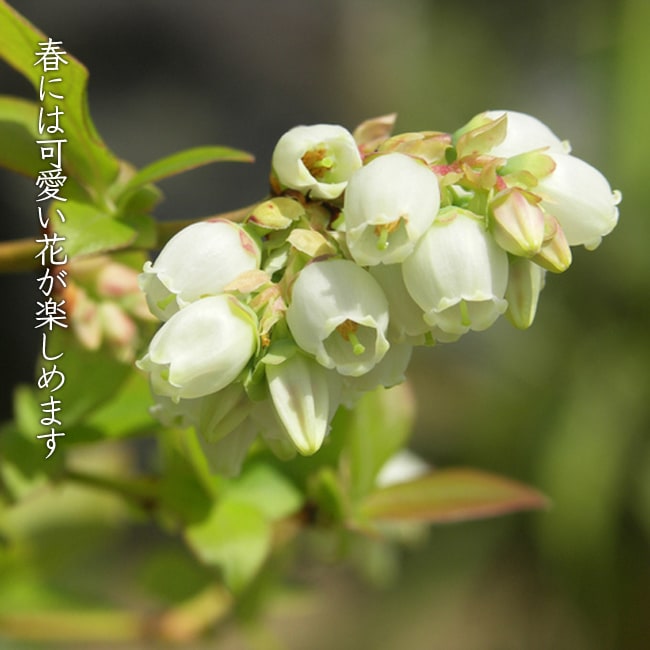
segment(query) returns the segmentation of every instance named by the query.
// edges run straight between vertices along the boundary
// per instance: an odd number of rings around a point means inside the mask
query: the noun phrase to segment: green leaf
[[[506,478],[472,469],[461,468],[441,470],[416,479],[377,490],[366,497],[361,503],[357,512],[361,522],[402,522],[443,523],[485,518],[518,511],[545,508],[548,504],[547,499],[535,489]]]
[[[302,493],[278,470],[267,464],[258,463],[247,468],[244,473],[229,486],[227,494],[229,498],[254,505],[272,522],[289,516],[299,510],[303,502]]]
[[[65,374],[65,382],[61,388],[52,394],[54,398],[61,401],[61,419],[64,427],[77,424],[80,420],[111,399],[132,371],[131,366],[117,360],[108,349],[90,350],[83,347],[71,333],[55,328],[53,332],[48,334],[48,346],[51,353],[65,353],[56,364],[57,368]],[[47,397],[47,388],[41,392]]]
[[[182,151],[163,158],[139,170],[123,187],[119,189],[118,200],[122,200],[133,191],[141,187],[184,172],[191,169],[217,162],[251,162],[255,159],[248,153],[222,146],[204,146]]]
[[[89,203],[85,203],[69,200],[60,208],[66,219],[62,224],[57,217],[52,217],[57,224],[56,233],[67,238],[62,245],[69,258],[80,255],[88,255],[117,250],[130,246],[149,247],[155,243],[156,233],[153,216],[137,213],[132,213],[119,218],[114,218],[102,210]]]
[[[352,410],[340,409],[333,422],[333,430],[340,436],[340,429],[344,429],[345,442],[344,453],[349,465],[352,498],[356,498],[368,493],[374,486],[376,477],[381,468],[405,443],[411,431],[414,417],[414,400],[406,383],[389,389],[380,388],[365,394],[357,402]]]
[[[35,142],[39,137],[37,130],[38,107],[34,102],[7,96],[0,96],[0,166],[21,174],[31,177],[36,177],[43,164],[39,154],[39,150]]]
[[[270,549],[271,543],[271,524],[258,508],[249,503],[227,497],[216,503],[206,519],[189,527],[186,531],[186,539],[191,547],[201,560],[207,564],[219,567],[222,571],[227,586],[235,592],[241,592],[255,576],[262,565]]]
[[[151,393],[147,379],[144,373],[133,370],[130,375],[113,398],[99,408],[86,420],[86,424],[101,431],[106,438],[121,438],[148,429],[153,430],[157,425],[149,413],[148,408],[152,402]]]
[[[54,111],[57,105],[64,113],[59,122],[65,133],[58,136],[69,140],[63,145],[64,165],[67,174],[78,180],[97,201],[114,180],[118,172],[118,160],[109,152],[94,128],[88,110],[86,93],[88,78],[88,70],[70,54],[64,54],[67,65],[62,64],[57,72],[44,72],[41,66],[35,64],[37,60],[36,53],[42,50],[38,43],[48,41],[47,37],[4,1],[0,0],[0,57],[24,76],[38,92],[42,76],[46,77],[45,88],[51,85],[53,91],[64,99],[53,98],[46,92],[42,104],[45,114]],[[61,78],[60,82],[49,84],[47,80]]]

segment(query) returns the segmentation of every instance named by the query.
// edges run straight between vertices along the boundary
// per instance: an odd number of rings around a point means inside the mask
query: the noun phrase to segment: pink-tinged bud
[[[511,188],[498,194],[489,206],[491,231],[496,241],[504,250],[514,255],[524,257],[530,257],[538,253],[543,245],[544,237],[544,214],[538,205],[540,199],[532,194],[518,188]]]
[[[539,295],[544,285],[546,271],[532,261],[519,257],[511,257],[509,261],[509,268],[508,285],[506,290],[505,297],[508,302],[508,308],[505,315],[514,326],[520,329],[527,329],[532,323],[536,313]]]
[[[563,272],[570,266],[572,259],[572,254],[563,229],[556,218],[550,215],[545,215],[545,233],[544,242],[539,252],[531,260],[547,270],[557,273]]]

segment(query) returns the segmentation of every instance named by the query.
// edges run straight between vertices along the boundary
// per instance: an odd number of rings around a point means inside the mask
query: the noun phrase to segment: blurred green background
[[[646,122],[650,113],[650,4],[645,0],[456,1],[390,0],[186,2],[110,0],[106,2],[15,0],[12,5],[90,68],[90,111],[105,141],[117,154],[139,166],[173,151],[203,144],[225,144],[255,153],[256,166],[211,166],[163,183],[167,198],[156,213],[163,219],[195,218],[249,204],[265,194],[272,146],[284,131],[299,123],[334,122],[351,128],[368,117],[397,111],[397,130],[454,130],[481,110],[506,108],[534,114],[573,145],[573,153],[599,168],[623,195],[620,224],[595,253],[577,250],[570,271],[561,276],[548,276],[535,325],[523,333],[501,322],[485,333],[467,335],[458,343],[417,352],[409,372],[419,409],[413,448],[435,466],[470,465],[520,479],[542,489],[554,502],[550,511],[432,529],[425,540],[396,559],[396,572],[383,571],[380,586],[362,579],[351,568],[304,561],[291,575],[295,584],[307,588],[305,597],[277,599],[266,620],[283,647],[293,649],[593,650],[650,648],[650,478],[648,313],[650,285],[647,152],[650,147]],[[0,325],[3,354],[0,391],[3,416],[8,416],[13,385],[30,379],[37,348],[32,319],[37,285],[30,274],[0,277],[5,309]],[[136,566],[160,540],[145,528],[98,540],[93,554],[60,566],[70,589],[92,594],[93,575],[102,576],[99,563],[113,567],[112,589],[127,604]],[[30,237],[36,232],[32,182],[1,172],[0,181],[1,238]],[[28,84],[4,65],[0,66],[0,92],[32,97]],[[145,572],[174,574],[177,553],[168,548],[151,561]],[[219,648],[249,648],[239,635],[227,633]]]

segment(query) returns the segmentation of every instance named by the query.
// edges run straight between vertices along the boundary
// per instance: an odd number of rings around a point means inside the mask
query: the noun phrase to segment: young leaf
[[[47,80],[56,78],[61,80],[52,84],[52,91],[63,99],[54,98],[46,91],[41,104],[45,114],[55,111],[57,105],[64,113],[60,120],[65,132],[59,135],[68,141],[63,145],[65,171],[68,175],[74,177],[95,197],[101,196],[118,174],[118,160],[105,146],[93,125],[88,110],[86,93],[88,70],[70,54],[64,54],[67,64],[61,64],[59,72],[44,72],[41,66],[37,65],[37,53],[42,50],[40,44],[48,41],[47,37],[4,1],[0,0],[0,57],[19,72],[39,91],[42,77],[46,77],[45,88],[49,85]],[[65,49],[64,43],[60,48]]]
[[[154,162],[138,171],[123,187],[118,190],[117,200],[121,201],[133,191],[148,184],[153,183],[198,167],[217,162],[253,162],[253,156],[245,152],[221,146],[204,146],[178,152]]]
[[[407,385],[403,384],[388,390],[381,388],[363,395],[351,410],[340,409],[333,422],[333,432],[340,436],[340,428],[345,430],[344,455],[349,464],[352,498],[366,494],[373,488],[377,474],[389,458],[403,446],[411,430],[414,416],[413,398]]]
[[[35,142],[39,137],[37,132],[38,108],[34,102],[13,97],[5,96],[0,96],[0,166],[15,172],[34,178],[43,164],[39,156],[38,147]]]
[[[90,203],[70,200],[63,204],[62,210],[66,221],[61,223],[59,218],[53,218],[52,222],[57,222],[56,229],[57,234],[66,238],[63,247],[69,258],[80,255],[88,255],[119,250],[128,247],[148,248],[155,245],[157,235],[154,218],[146,213],[131,212],[114,217]]]
[[[61,403],[61,417],[64,426],[71,426],[80,422],[84,417],[105,404],[113,397],[133,370],[131,366],[118,361],[109,351],[103,349],[91,350],[84,348],[71,333],[55,329],[48,337],[48,343],[54,351],[65,351],[64,355],[56,365],[65,374],[65,382],[54,395]]]
[[[278,470],[269,465],[258,463],[246,469],[242,475],[231,483],[228,489],[228,497],[243,502],[249,503],[259,508],[269,520],[276,521],[295,513],[302,505],[303,497],[299,490]]]
[[[357,511],[359,522],[401,522],[443,523],[485,518],[524,510],[541,509],[548,505],[547,499],[535,489],[503,477],[472,469],[458,468],[437,471],[411,481],[392,485],[369,494],[360,504]]]
[[[243,590],[259,570],[270,549],[271,541],[271,524],[258,508],[248,503],[226,497],[215,504],[207,518],[200,522],[192,525],[186,529],[186,539],[199,558],[207,564],[217,566],[222,570],[225,582],[229,588],[236,592]]]

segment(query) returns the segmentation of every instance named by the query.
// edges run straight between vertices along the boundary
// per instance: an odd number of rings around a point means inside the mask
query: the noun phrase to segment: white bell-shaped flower
[[[392,153],[377,157],[353,175],[349,181],[344,200],[344,212],[347,244],[353,258],[362,266],[399,263],[409,255],[419,239],[433,222],[440,207],[440,194],[436,175],[427,167],[409,156],[399,153]]]
[[[550,128],[533,116],[521,112],[502,110],[491,110],[484,112],[481,116],[494,120],[506,114],[507,118],[507,129],[505,139],[489,151],[489,155],[507,158],[535,150],[544,149],[548,152],[561,153],[568,153],[570,148],[567,142],[561,140],[552,132]]]
[[[430,330],[430,325],[423,318],[424,313],[422,309],[413,299],[406,289],[404,282],[401,264],[387,265],[382,264],[371,267],[369,271],[380,285],[388,300],[390,321],[388,330],[390,340],[399,343],[409,343],[415,345],[421,345],[425,343],[425,333]]]
[[[244,272],[259,268],[261,254],[258,246],[251,236],[238,224],[225,220],[217,220],[195,223],[178,232],[163,248],[154,263],[146,262],[142,273],[139,277],[140,286],[146,295],[151,312],[162,320],[166,320],[180,309],[201,298],[219,294],[227,284]]]
[[[617,206],[620,200],[620,193],[612,191],[609,183],[602,173],[584,161],[572,155],[553,153],[551,157],[555,163],[555,169],[550,175],[542,179],[533,191],[542,197],[541,207],[557,219],[570,246],[583,245],[589,249],[596,248],[604,236],[613,230],[617,223],[619,211]]]
[[[152,339],[147,353],[137,364],[139,368],[149,372],[153,391],[174,400],[201,397],[225,388],[240,374],[258,347],[257,318],[251,310],[229,295],[223,294],[218,296],[204,298],[188,305],[165,322]]]
[[[334,370],[329,370],[300,352],[296,352],[293,356],[279,364],[266,364],[266,375],[271,398],[278,417],[298,451],[304,455],[310,455],[319,450],[329,429],[331,420],[340,402],[341,386],[342,378]]]
[[[450,335],[459,335],[471,330],[483,330],[490,326],[507,307],[504,297],[508,276],[508,262],[506,252],[500,248],[486,230],[482,221],[470,212],[455,207],[445,209],[417,245],[414,252],[403,264],[403,272],[406,288],[414,300],[424,310],[424,321]]]
[[[388,302],[380,286],[369,273],[351,261],[340,259],[312,262],[301,271],[293,286],[291,301],[286,313],[287,323],[296,342],[302,349],[314,355],[319,363],[328,368],[335,368],[342,375],[358,376],[367,372],[379,362],[389,348],[386,333],[389,321]]]
[[[331,200],[341,196],[351,175],[362,166],[361,157],[356,143],[351,133],[340,125],[319,124],[308,126],[298,126],[291,129],[280,138],[274,150],[272,158],[272,167],[281,185],[290,189],[297,190],[315,199]]]

